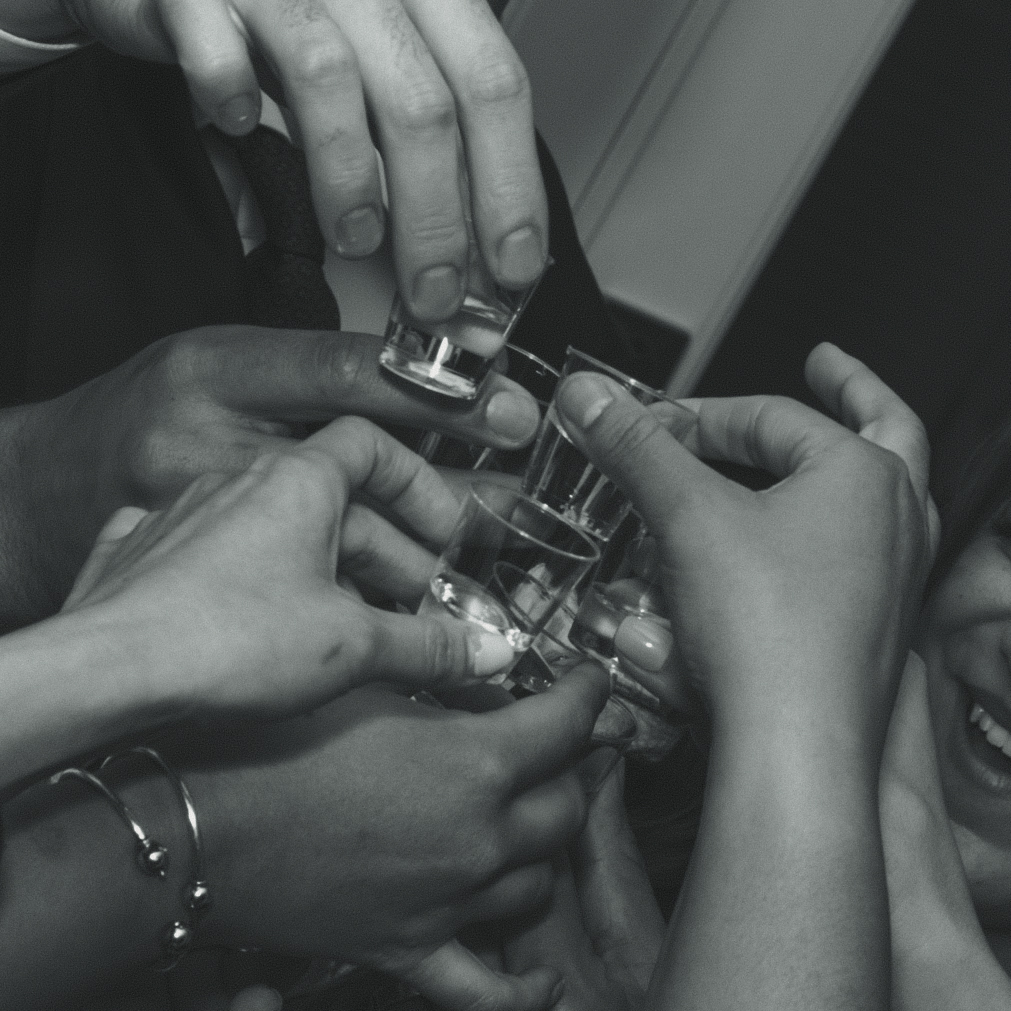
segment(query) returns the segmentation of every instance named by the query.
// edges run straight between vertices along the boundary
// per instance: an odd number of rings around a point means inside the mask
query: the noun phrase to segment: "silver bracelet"
[[[198,923],[211,907],[212,899],[209,886],[203,875],[203,848],[198,819],[191,795],[183,780],[158,752],[148,746],[136,746],[125,751],[108,756],[101,762],[100,769],[104,769],[113,760],[133,754],[143,757],[154,763],[166,775],[176,792],[184,809],[191,842],[192,854],[191,876],[183,890],[182,899],[187,918],[174,920],[163,931],[161,941],[163,956],[155,968],[165,972],[171,970],[192,947],[194,931]]]
[[[167,848],[146,834],[127,806],[116,793],[94,774],[82,768],[70,767],[49,776],[49,785],[54,786],[66,778],[75,778],[90,786],[105,798],[134,835],[136,842],[136,857],[139,868],[147,875],[165,881],[169,864],[169,854]]]

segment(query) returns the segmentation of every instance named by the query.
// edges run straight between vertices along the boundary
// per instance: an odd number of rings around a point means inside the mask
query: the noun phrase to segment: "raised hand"
[[[495,277],[507,287],[524,288],[537,277],[547,254],[547,205],[536,156],[530,88],[523,66],[487,4],[470,0],[232,0],[49,0],[49,33],[78,28],[117,51],[147,59],[179,63],[200,109],[227,133],[244,134],[257,125],[262,83],[292,111],[306,155],[316,209],[326,243],[342,256],[361,257],[377,250],[387,225],[370,127],[374,129],[386,168],[394,252],[400,287],[415,316],[423,320],[445,319],[462,300],[467,270],[464,169],[469,177],[474,224],[483,256]],[[34,23],[43,23],[43,13],[35,11]]]
[[[519,976],[494,974],[453,939],[464,925],[516,916],[545,901],[553,884],[548,860],[581,830],[587,804],[572,766],[585,751],[593,723],[607,695],[604,673],[592,669],[584,677],[567,679],[550,692],[480,715],[430,708],[377,688],[359,689],[306,720],[252,730],[223,743],[219,733],[202,756],[192,734],[185,743],[189,782],[207,827],[208,878],[217,881],[215,909],[206,923],[205,942],[260,946],[273,951],[365,963],[394,974],[449,1011],[548,1007],[558,974],[527,965]]]
[[[291,448],[306,429],[343,414],[362,415],[384,423],[430,429],[505,448],[518,447],[533,437],[540,416],[535,401],[520,386],[495,373],[482,396],[468,411],[447,412],[402,392],[387,380],[377,362],[383,339],[373,335],[328,332],[277,331],[251,327],[207,327],[158,341],[115,370],[53,401],[10,410],[17,413],[16,442],[24,467],[10,478],[7,489],[4,593],[0,597],[0,628],[35,620],[58,609],[101,527],[116,508],[129,505],[155,510],[171,503],[193,480],[208,472],[234,474],[243,471],[260,453]]]
[[[556,399],[571,438],[629,494],[658,543],[659,562],[673,633],[673,668],[706,703],[711,733],[709,769],[700,829],[682,893],[650,988],[649,1001],[659,1007],[740,1006],[777,1010],[884,1005],[888,994],[888,906],[877,807],[877,777],[887,724],[936,540],[936,517],[927,490],[927,446],[922,427],[910,410],[862,365],[832,346],[822,345],[807,360],[808,382],[845,425],[792,401],[770,397],[688,401],[700,420],[688,443],[700,456],[760,467],[779,480],[767,491],[753,492],[714,473],[671,437],[657,421],[606,379],[579,374],[566,378]]]

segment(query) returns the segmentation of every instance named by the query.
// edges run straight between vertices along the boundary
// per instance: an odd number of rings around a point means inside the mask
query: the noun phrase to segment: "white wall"
[[[532,77],[537,121],[559,163],[589,259],[606,294],[688,331],[692,345],[670,384],[677,394],[690,391],[912,0],[518,0],[512,1],[503,20]]]

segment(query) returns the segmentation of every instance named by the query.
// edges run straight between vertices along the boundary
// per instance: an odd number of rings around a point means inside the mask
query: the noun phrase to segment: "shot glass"
[[[578,582],[593,568],[600,556],[596,544],[579,527],[517,491],[497,485],[479,484],[471,488],[448,544],[437,561],[427,591],[419,607],[418,614],[449,615],[503,635],[513,650],[515,660],[526,652],[537,635]],[[506,680],[510,667],[495,675],[494,681]]]
[[[630,511],[632,505],[624,494],[572,444],[561,425],[553,397],[546,413],[523,479],[522,491],[581,526],[602,542],[607,542]],[[561,378],[580,371],[589,371],[606,375],[618,382],[637,400],[648,407],[656,407],[658,415],[675,436],[682,438],[697,420],[694,413],[672,402],[664,392],[647,386],[571,346],[567,350]]]
[[[482,260],[476,242],[471,242],[468,264],[468,286],[462,305],[452,317],[440,323],[424,323],[413,318],[398,293],[394,298],[385,334],[386,342],[380,357],[381,365],[399,378],[437,394],[464,401],[476,399],[483,381],[492,367],[496,353],[507,341],[540,280],[520,291],[505,289],[496,283]],[[554,262],[548,257],[544,271]]]
[[[533,444],[514,450],[507,450],[488,447],[435,432],[422,433],[415,450],[428,462],[436,466],[460,469],[494,471],[520,477],[524,472],[533,450]],[[507,344],[503,354],[496,359],[495,368],[527,390],[537,402],[543,417],[551,400],[560,375],[559,371],[528,351],[515,345]]]

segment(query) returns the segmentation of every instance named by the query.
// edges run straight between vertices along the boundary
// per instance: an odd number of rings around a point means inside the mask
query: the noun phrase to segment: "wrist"
[[[154,646],[142,634],[128,628],[100,605],[58,615],[0,639],[0,683],[9,719],[0,726],[0,764],[3,785],[11,785],[46,768],[94,750],[127,735],[153,730],[186,715],[190,709]]]

